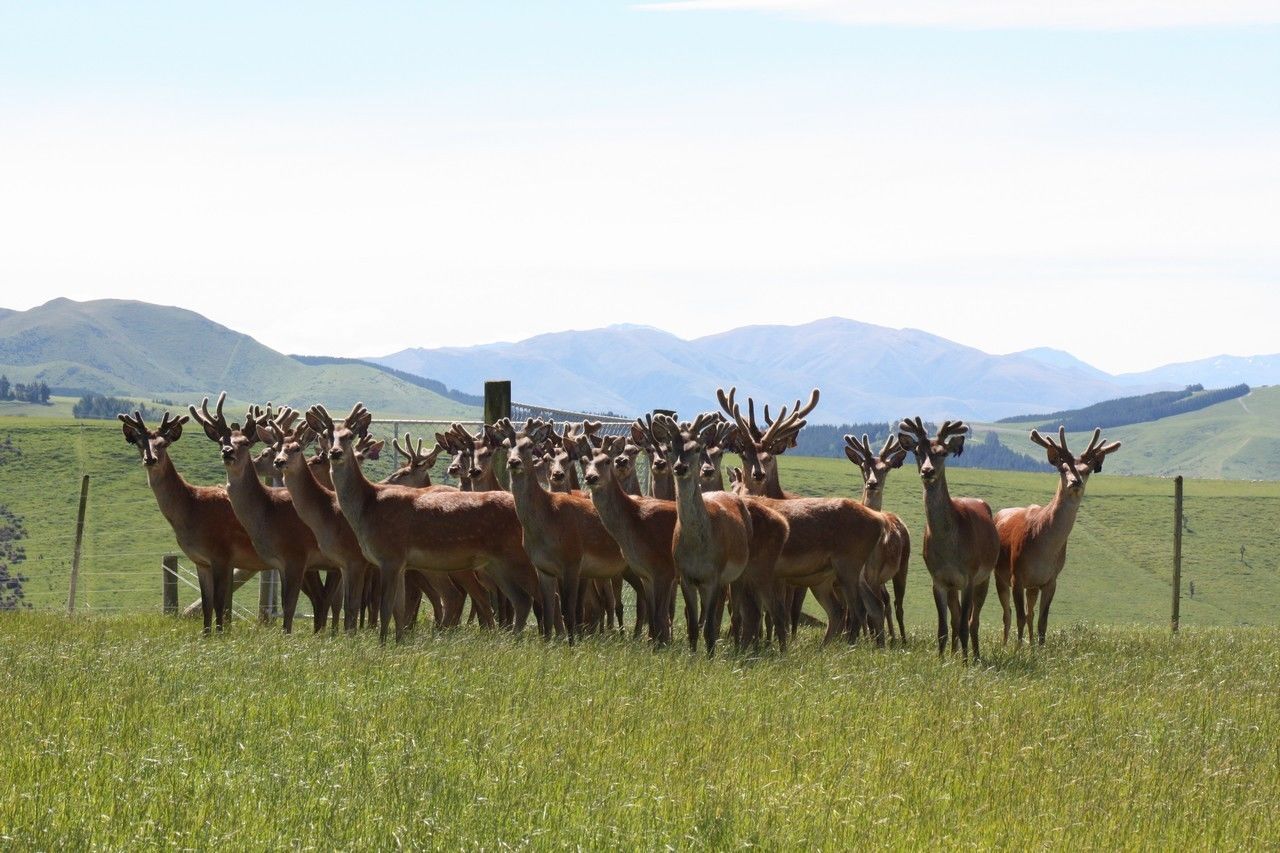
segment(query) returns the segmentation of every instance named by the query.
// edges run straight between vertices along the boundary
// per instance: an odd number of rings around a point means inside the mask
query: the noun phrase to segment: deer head
[[[251,409],[246,413],[246,424],[242,427],[236,422],[228,423],[223,412],[226,395],[225,391],[219,395],[214,414],[209,411],[208,398],[204,398],[198,411],[195,406],[189,406],[190,415],[204,430],[207,437],[219,446],[224,465],[231,475],[239,474],[254,464],[249,450],[259,441],[258,426],[254,419],[255,410]]]
[[[712,487],[719,489],[724,486],[720,474],[723,455],[726,451],[735,451],[734,438],[736,426],[716,412],[716,425],[705,432],[703,436],[705,443],[704,456],[700,469],[704,490]]]
[[[666,454],[667,449],[659,437],[655,434],[654,419],[653,415],[646,415],[643,419],[637,418],[631,427],[631,444],[639,448],[649,457],[652,470],[658,476],[662,476],[666,473],[669,464]]]
[[[140,413],[136,411],[131,418],[124,414],[116,415],[122,424],[125,441],[137,447],[142,461],[147,467],[151,467],[166,458],[168,446],[180,439],[183,424],[189,420],[187,415],[171,420],[169,413],[165,412],[159,426],[153,431],[147,428]]]
[[[598,448],[593,444],[591,435],[585,434],[577,438],[578,451],[584,467],[584,483],[594,492],[625,476],[625,470],[630,463],[630,459],[624,451],[626,442],[622,437],[609,436],[603,437]]]
[[[719,425],[716,416],[710,413],[701,413],[691,422],[678,423],[667,415],[659,414],[653,420],[653,431],[668,460],[674,475],[682,483],[691,484],[701,479],[701,471],[706,445],[704,433],[715,430]]]
[[[357,447],[357,443],[368,435],[368,429],[373,416],[361,403],[357,403],[341,424],[336,424],[325,408],[321,405],[313,406],[306,415],[307,424],[327,443],[328,449],[327,453],[331,469],[336,471],[350,464],[359,465],[361,451]]]
[[[444,447],[438,442],[429,452],[423,453],[423,441],[419,438],[415,449],[409,432],[404,435],[404,448],[393,438],[393,447],[397,455],[404,458],[405,464],[395,470],[383,481],[388,484],[401,485],[415,487],[424,487],[431,484],[430,473]]]
[[[859,468],[867,493],[873,494],[883,490],[889,472],[902,466],[908,452],[901,446],[898,436],[890,434],[878,455],[871,450],[868,434],[864,434],[860,442],[852,435],[844,435],[846,456]]]
[[[528,419],[522,429],[517,431],[509,419],[504,418],[493,426],[497,435],[501,436],[508,449],[507,464],[512,477],[517,478],[532,474],[541,461],[541,448],[551,430],[550,425],[544,423],[540,420]]]
[[[272,458],[273,468],[277,471],[289,470],[295,473],[301,473],[308,462],[304,452],[317,435],[305,422],[286,433],[277,422],[268,422],[267,429],[272,437],[266,449],[274,452]]]
[[[281,423],[282,428],[288,431],[299,414],[286,406],[278,412],[274,411],[272,402],[268,402],[265,410],[258,406],[251,406],[249,418],[256,421],[264,418],[268,421],[275,421],[282,413],[286,417]],[[252,460],[256,475],[265,479],[273,479],[279,474],[274,463],[276,452],[275,448],[268,445],[253,456]]]
[[[735,400],[736,388],[731,388],[727,394],[721,389],[717,389],[717,398],[724,412],[732,418],[736,428],[733,437],[734,444],[746,467],[749,480],[744,481],[753,494],[761,494],[767,481],[777,482],[777,462],[776,457],[795,445],[796,436],[807,423],[804,419],[816,406],[819,400],[819,389],[813,389],[809,401],[804,405],[797,399],[789,412],[785,405],[774,420],[770,415],[768,405],[764,407],[765,428],[761,429],[755,420],[754,400],[748,397],[748,416],[744,418]]]
[[[465,454],[468,465],[464,472],[467,479],[474,480],[487,479],[492,473],[495,456],[502,444],[503,438],[493,425],[484,425],[476,435],[471,435],[461,424],[453,423],[450,432],[458,447],[470,449]],[[449,471],[452,473],[452,464]]]
[[[1033,429],[1030,434],[1031,441],[1045,448],[1048,463],[1059,471],[1062,487],[1074,494],[1082,494],[1090,473],[1101,472],[1104,458],[1120,448],[1121,442],[1105,444],[1102,439],[1102,430],[1096,427],[1086,450],[1077,459],[1067,447],[1065,426],[1060,426],[1058,439],[1056,443]]]
[[[905,419],[899,425],[898,439],[902,448],[915,456],[922,481],[928,486],[943,479],[946,458],[951,455],[960,456],[963,451],[964,443],[968,428],[962,421],[945,421],[934,438],[930,438],[920,417]]]
[[[550,437],[550,447],[547,460],[549,481],[554,491],[570,491],[577,488],[576,466],[578,458],[577,443],[570,427],[566,425],[561,435],[552,430]]]

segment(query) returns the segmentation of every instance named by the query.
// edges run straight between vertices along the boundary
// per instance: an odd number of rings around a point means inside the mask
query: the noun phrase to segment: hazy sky
[[[1118,0],[1036,4],[991,0],[696,0],[672,3],[617,2],[88,4],[0,2],[0,306],[23,309],[54,298],[133,298],[189,307],[285,351],[370,356],[413,346],[463,345],[622,322],[652,324],[688,338],[750,323],[798,323],[830,315],[927,330],[994,353],[1055,345],[1113,372],[1212,355],[1280,352],[1280,2]]]

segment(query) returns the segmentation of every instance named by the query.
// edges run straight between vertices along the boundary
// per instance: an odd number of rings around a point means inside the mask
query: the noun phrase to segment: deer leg
[[[862,621],[859,610],[859,604],[861,597],[860,588],[862,581],[862,566],[837,566],[835,576],[838,582],[843,599],[846,617],[848,624],[846,632],[848,642],[853,645],[857,641]]]
[[[996,582],[998,598],[1002,607],[1003,637],[1002,644],[1006,645],[1009,638],[1011,623],[1011,588],[1009,583],[1000,576],[996,576]]]
[[[702,590],[702,614],[701,619],[704,639],[708,657],[712,657],[719,637],[722,621],[724,596],[727,591],[726,586],[713,582]]]
[[[332,632],[336,634],[339,628],[346,583],[345,572],[335,568],[327,571],[324,584],[325,602],[324,607],[331,625]]]
[[[295,583],[307,598],[312,608],[313,631],[318,632],[323,629],[326,621],[327,609],[327,599],[324,592],[323,583],[319,580],[319,572],[303,570]]]
[[[889,642],[891,643],[897,639],[891,608],[891,600],[887,585],[881,584],[878,591],[880,599],[881,610],[887,615],[885,619]]]
[[[687,636],[691,652],[696,652],[698,643],[699,623],[699,609],[697,597],[697,589],[692,583],[681,576],[679,583],[685,606]]]
[[[356,631],[362,608],[364,590],[366,583],[367,564],[361,559],[344,567],[343,576],[343,627],[345,632],[352,633]]]
[[[834,583],[826,581],[812,588],[815,599],[823,609],[827,617],[827,627],[823,641],[824,646],[837,638],[846,630],[847,618],[844,605],[839,592]]]
[[[542,610],[544,617],[541,621],[539,627],[543,640],[548,642],[552,639],[555,620],[557,578],[553,575],[539,570],[538,577],[540,598]],[[552,614],[552,618],[545,618],[545,614]]]
[[[988,579],[974,585],[972,592],[971,612],[967,627],[973,651],[973,659],[976,663],[980,658],[979,636],[980,614],[989,589],[990,577]]]
[[[803,610],[805,599],[809,589],[805,587],[794,587],[793,597],[790,603],[787,620],[784,624],[791,637],[795,636],[797,632]]]
[[[786,603],[784,598],[785,584],[781,582],[776,582],[771,589],[759,590],[755,596],[751,596],[751,590],[744,590],[747,598],[753,598],[754,605],[756,610],[768,609],[775,613],[775,619],[781,618],[786,611]],[[784,634],[779,634],[779,650],[784,653],[788,650],[791,639]],[[816,587],[814,592],[815,598],[822,602]]]
[[[1033,634],[1035,613],[1037,608],[1037,603],[1040,593],[1040,588],[1028,588],[1025,592],[1025,618],[1027,633],[1027,642],[1030,644],[1034,643],[1034,638]]]
[[[1045,643],[1049,610],[1056,591],[1056,579],[1051,581],[1043,587],[1040,605],[1037,629],[1038,637],[1038,644],[1042,647]]]
[[[971,579],[960,595],[960,618],[959,633],[963,659],[968,662],[971,635],[970,624],[973,614],[973,609],[975,594],[975,588]]]
[[[884,648],[885,642],[884,609],[880,591],[867,582],[864,575],[860,580],[859,587],[860,599],[862,603],[864,612],[864,621],[869,632],[874,638],[878,647]]]
[[[288,634],[292,633],[294,617],[296,611],[299,594],[302,590],[303,580],[302,573],[286,569],[279,572],[281,583],[281,597],[284,633]]]
[[[961,605],[959,592],[955,590],[949,590],[947,593],[947,598],[951,619],[951,649],[953,654],[959,651],[961,643],[959,630],[961,622]]]
[[[222,624],[221,604],[215,597],[212,570],[207,566],[197,565],[197,576],[200,589],[200,601],[203,619],[203,634],[211,634],[216,612],[217,627],[221,630]]]
[[[580,592],[582,584],[579,567],[573,566],[567,570],[561,580],[560,587],[561,604],[564,616],[566,634],[570,645],[574,645],[580,635],[580,622],[579,618]]]
[[[946,591],[935,585],[933,591],[937,614],[937,641],[939,657],[944,656],[946,648],[948,635],[947,621],[949,609],[948,595]]]
[[[901,642],[904,647],[907,643],[907,637],[904,620],[904,600],[906,588],[907,574],[904,556],[903,567],[894,577],[892,582],[894,593],[894,610],[898,625]]]
[[[379,638],[381,643],[385,644],[393,619],[395,624],[395,643],[402,643],[405,626],[405,597],[406,578],[403,564],[397,564],[391,561],[379,562],[379,573],[381,577],[381,594],[379,604]]]

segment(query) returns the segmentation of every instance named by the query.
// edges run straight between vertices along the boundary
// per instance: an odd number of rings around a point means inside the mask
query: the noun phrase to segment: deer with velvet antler
[[[1086,450],[1077,458],[1067,448],[1065,427],[1060,427],[1057,443],[1032,429],[1030,440],[1045,449],[1049,464],[1058,470],[1060,481],[1054,499],[1046,506],[1035,505],[1001,510],[994,518],[1000,540],[1000,553],[995,572],[997,588],[1003,611],[1004,641],[1008,640],[1010,625],[1009,597],[1012,590],[1018,624],[1018,643],[1022,642],[1024,627],[1030,640],[1030,620],[1039,597],[1038,643],[1044,645],[1049,610],[1056,591],[1057,580],[1065,564],[1067,542],[1075,521],[1090,474],[1100,472],[1106,456],[1121,448],[1120,442],[1104,443],[1101,428],[1095,429]]]
[[[934,438],[930,437],[919,417],[901,421],[898,437],[903,448],[914,455],[923,486],[926,517],[923,556],[932,580],[938,619],[938,647],[940,655],[944,653],[948,634],[946,618],[950,615],[953,652],[958,644],[966,659],[971,640],[975,659],[979,657],[978,629],[980,612],[1000,550],[1000,542],[990,506],[978,498],[951,498],[946,481],[945,464],[948,457],[962,454],[968,428],[962,421],[945,421]]]

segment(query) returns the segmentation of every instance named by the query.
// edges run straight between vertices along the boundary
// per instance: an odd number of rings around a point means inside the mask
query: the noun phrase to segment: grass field
[[[159,558],[174,548],[172,533],[159,513],[135,450],[123,442],[117,423],[0,417],[0,501],[25,519],[27,560],[18,569],[28,576],[27,600],[40,609],[65,605],[80,474],[92,474],[79,604],[100,612],[159,608]],[[1054,605],[1054,622],[1165,625],[1169,616],[1172,545],[1172,481],[1112,475],[1110,463],[1107,472],[1093,477],[1071,541],[1068,561]],[[1280,623],[1280,482],[1192,481],[1186,483],[1188,529],[1184,534],[1184,584],[1196,583],[1195,597],[1184,592],[1182,616],[1189,625],[1275,625]],[[910,626],[928,625],[934,618],[927,573],[919,555],[923,526],[922,496],[914,472],[903,469],[890,478],[885,505],[905,518],[915,539],[906,611]],[[1056,486],[1055,475],[955,469],[947,472],[953,493],[983,497],[995,508],[1047,502]],[[860,485],[854,467],[845,460],[781,457],[783,484],[807,495],[857,495]],[[216,450],[198,429],[188,428],[173,450],[176,465],[192,482],[219,483],[223,471]],[[986,627],[998,624],[998,608],[992,595],[984,614]],[[391,466],[389,454],[370,467],[375,478],[385,474]],[[4,451],[5,440],[19,452]]]
[[[372,637],[282,636],[275,630],[240,624],[227,637],[200,638],[189,624],[154,616],[67,618],[50,614],[0,614],[0,668],[8,681],[0,705],[9,736],[0,770],[0,841],[9,848],[170,847],[296,848],[501,847],[845,849],[849,847],[1263,848],[1280,838],[1280,702],[1280,634],[1272,629],[1203,629],[1178,637],[1153,629],[1056,630],[1044,651],[991,649],[982,667],[938,660],[922,630],[906,650],[820,648],[810,628],[790,655],[695,657],[678,647],[655,651],[618,639],[589,640],[575,648],[463,629],[445,636],[417,635],[400,647],[378,647]]]

